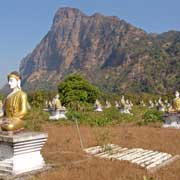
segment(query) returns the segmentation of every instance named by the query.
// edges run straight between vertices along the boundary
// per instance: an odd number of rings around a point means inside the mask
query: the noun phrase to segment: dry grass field
[[[56,123],[46,123],[43,127],[43,131],[47,132],[49,136],[48,141],[44,147],[42,153],[47,163],[51,164],[53,168],[43,173],[37,175],[31,178],[36,180],[107,180],[176,180],[180,180],[180,159],[161,169],[152,174],[141,167],[126,161],[114,161],[92,157],[89,156],[82,151],[77,131],[75,124],[64,125]],[[82,137],[84,148],[109,143],[117,144],[122,147],[135,148],[141,148],[166,152],[175,155],[180,154],[180,130],[172,129],[168,129],[146,126],[124,125],[114,127],[110,126],[106,127],[93,127],[80,125],[80,130]]]

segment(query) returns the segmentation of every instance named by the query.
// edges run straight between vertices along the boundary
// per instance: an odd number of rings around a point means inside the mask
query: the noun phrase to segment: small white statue
[[[43,110],[45,111],[49,111],[48,102],[46,99],[45,104]]]
[[[105,108],[111,108],[111,103],[110,102],[106,100],[105,103]]]
[[[121,101],[121,105],[120,112],[122,113],[129,114],[133,114],[130,112],[131,108],[131,107],[128,100],[125,100],[124,96],[122,96]]]
[[[157,100],[155,100],[154,102],[156,109],[157,107],[157,110],[159,105]]]
[[[151,109],[155,107],[154,102],[153,104],[152,100],[149,100],[149,108]]]
[[[132,102],[133,101],[128,102],[130,103],[131,108],[131,110],[133,106],[134,106]]]
[[[119,101],[115,101],[115,106],[118,110],[120,107],[120,106],[118,102]]]
[[[103,110],[102,111],[102,106],[98,99],[96,99],[94,106],[95,110],[93,111],[98,112],[102,112]]]
[[[142,99],[140,102],[141,107],[142,106],[145,107],[146,105]]]
[[[158,101],[158,110],[162,112],[165,112],[166,108],[165,105],[162,100],[161,97],[160,97]]]

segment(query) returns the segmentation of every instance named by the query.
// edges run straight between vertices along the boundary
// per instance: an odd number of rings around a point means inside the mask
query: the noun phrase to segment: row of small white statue
[[[168,101],[168,100],[163,101],[160,97],[157,102],[157,100],[154,101],[154,102],[151,100],[149,100],[149,103],[148,108],[152,109],[150,108],[156,108],[158,110],[163,112],[168,111],[171,106],[171,105]],[[146,105],[143,101],[143,100],[140,102],[140,106],[141,105],[145,107]]]
[[[132,109],[133,105],[133,104],[130,100],[126,99],[126,101],[123,95],[120,101],[121,102],[115,101],[115,107],[120,110],[121,113],[124,113],[131,114],[130,110]],[[156,109],[163,112],[168,111],[168,110],[171,106],[171,105],[166,99],[163,103],[163,101],[160,97],[158,101],[155,100],[154,102],[151,100],[149,100],[149,103],[148,108],[158,108]],[[101,103],[97,100],[96,101],[94,107],[95,110],[93,111],[99,112],[103,111],[102,108],[102,107]],[[104,108],[110,108],[111,106],[110,102],[108,101],[106,101],[106,106],[105,104]],[[146,105],[142,99],[140,102],[140,105],[145,107]]]
[[[124,99],[124,95],[121,100],[121,105],[119,105],[119,104],[116,100],[115,103],[116,108],[117,108],[119,109],[121,113],[132,114],[130,111],[132,109],[133,105],[131,101],[127,100]],[[100,104],[99,100],[96,100],[94,106],[94,111],[97,112],[102,112],[103,110],[101,103]],[[105,108],[110,108],[111,106],[110,102],[108,101],[106,101],[106,105]]]

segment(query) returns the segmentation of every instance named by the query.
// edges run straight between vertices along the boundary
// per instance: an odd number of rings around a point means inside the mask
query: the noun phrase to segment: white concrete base
[[[43,133],[28,132],[24,133],[20,133],[16,135],[6,136],[8,135],[1,135],[0,133],[0,178],[3,179],[3,177],[10,176],[14,176],[16,175],[41,169],[45,167],[45,163],[41,154],[40,151],[44,144],[47,140],[47,134]]]
[[[163,126],[161,127],[166,128],[173,128],[180,129],[180,124],[177,123],[177,122],[173,122],[170,124],[163,124]]]
[[[133,114],[128,110],[130,109],[120,109],[120,113],[129,114]]]
[[[160,107],[159,110],[161,112],[165,112],[165,108],[164,107]]]
[[[92,155],[100,158],[104,158],[116,160],[125,160],[138,165],[142,167],[147,169],[148,171],[152,172],[163,166],[168,164],[179,158],[179,156],[178,155],[174,156],[170,155],[172,154],[164,153],[156,151],[149,150],[145,150],[141,148],[132,148],[134,149],[123,148],[117,145],[113,144],[108,144],[104,146],[97,146],[84,149],[85,152]]]
[[[99,107],[93,111],[97,112],[102,112],[103,111],[102,108]]]
[[[173,128],[180,129],[180,113],[166,113],[165,115],[164,113],[163,120],[164,118],[164,123],[162,127],[167,128]]]
[[[67,119],[66,114],[65,116],[66,112],[64,111],[59,111],[61,112],[57,111],[52,112],[52,114],[53,115],[49,116],[49,120],[56,120],[63,119]]]

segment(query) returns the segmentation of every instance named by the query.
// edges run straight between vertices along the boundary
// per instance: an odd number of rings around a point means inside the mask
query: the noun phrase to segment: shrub
[[[121,114],[117,109],[113,108],[108,108],[110,109],[104,109],[103,112],[94,112],[92,111],[86,112],[70,110],[68,111],[67,116],[69,120],[74,120],[75,118],[77,119],[79,123],[87,124],[93,126],[102,126],[114,124],[118,124],[124,122],[130,122],[134,120],[134,118],[132,115],[126,114]]]
[[[72,111],[68,111],[67,116],[69,120],[75,120],[75,118],[77,119],[79,123],[87,124],[92,126],[96,125],[97,126],[104,126],[108,124],[111,124],[112,122],[112,118],[105,115],[105,113],[101,112],[100,113],[96,112],[85,112],[79,111],[79,112],[71,110]]]
[[[162,115],[163,113],[155,109],[150,109],[152,110],[148,110],[144,113],[143,117],[143,121],[145,124],[150,123],[158,122],[162,122],[163,118],[162,120]]]
[[[53,100],[52,99],[55,95],[56,93],[54,92],[42,90],[38,90],[32,93],[28,94],[28,99],[32,107],[41,108],[42,108],[45,103],[45,101],[49,100]]]
[[[24,119],[25,123],[25,128],[32,131],[40,131],[41,129],[41,127],[42,123],[46,121],[47,120],[48,120],[49,113],[48,115],[48,113],[41,110],[37,108],[32,108],[27,114]]]

